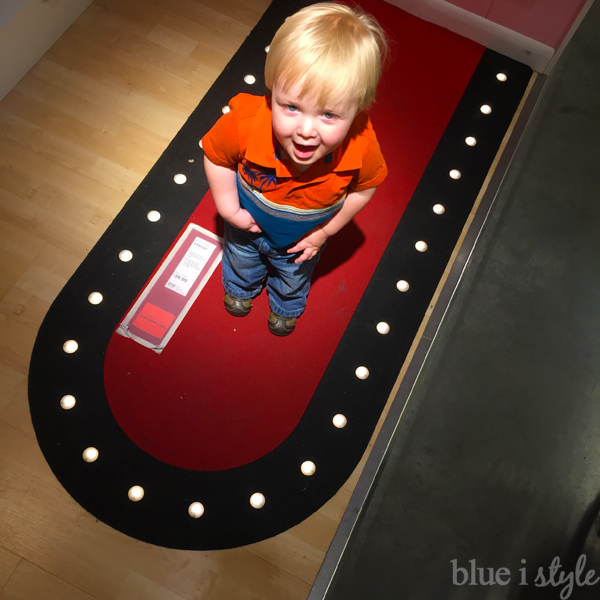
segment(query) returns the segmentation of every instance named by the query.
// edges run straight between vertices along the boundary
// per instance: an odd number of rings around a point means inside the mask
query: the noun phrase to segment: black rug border
[[[94,516],[123,533],[156,545],[189,550],[206,550],[238,547],[274,536],[301,522],[336,494],[360,461],[446,266],[502,140],[530,80],[531,69],[490,50],[486,50],[422,178],[301,421],[291,435],[274,451],[249,465],[218,472],[191,471],[167,465],[142,451],[125,435],[113,418],[103,389],[104,355],[113,331],[209,187],[199,165],[204,157],[198,142],[233,95],[243,91],[259,94],[267,92],[262,77],[265,48],[286,16],[311,3],[275,0],[182,128],[54,302],[39,331],[30,363],[29,392],[32,421],[42,452],[57,478],[74,499]],[[187,512],[190,502],[201,501],[207,510],[200,519],[192,519]],[[82,461],[82,451],[90,445],[99,448],[101,454],[94,464]],[[126,495],[132,485],[140,485],[147,491],[142,501],[134,503]],[[248,500],[254,492],[264,493],[267,502],[261,510],[253,509]],[[65,393],[77,397],[76,407],[65,412],[58,402]],[[312,460],[318,467],[313,477],[303,476],[299,467],[304,460]],[[70,356],[61,350],[67,339],[77,339],[80,349]],[[342,429],[333,428],[332,419],[337,412],[347,415],[348,425]],[[353,373],[360,364],[370,367],[370,377],[359,381]],[[86,300],[93,290],[103,293],[104,301],[95,307]],[[127,247],[135,258],[127,264],[118,260],[118,252]],[[187,182],[174,190],[173,177],[179,172],[187,173]],[[390,333],[381,336],[374,328],[378,321],[390,323]],[[402,278],[412,283],[408,292],[398,292],[395,283]],[[157,209],[163,217],[156,223],[148,222],[146,213]],[[424,254],[416,251],[413,244],[422,239],[430,247]],[[480,140],[473,149],[463,142],[468,134]],[[250,71],[258,81],[250,87],[242,79]],[[431,209],[439,201],[447,210],[438,216]],[[492,115],[483,115],[478,108],[485,103],[492,107]],[[458,168],[464,176],[454,181],[447,173]],[[498,71],[508,74],[507,83],[496,80]],[[148,246],[150,238],[159,242]]]

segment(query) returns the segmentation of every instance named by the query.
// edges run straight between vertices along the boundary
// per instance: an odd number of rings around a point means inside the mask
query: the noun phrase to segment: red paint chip
[[[143,307],[133,323],[137,327],[142,330],[161,340],[164,336],[175,318],[175,316],[148,302]]]

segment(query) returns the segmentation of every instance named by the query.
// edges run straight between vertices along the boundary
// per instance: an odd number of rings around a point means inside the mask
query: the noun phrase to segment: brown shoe
[[[239,299],[232,296],[225,292],[224,301],[224,306],[228,313],[234,316],[239,317],[243,317],[248,315],[252,307],[252,299]]]
[[[268,327],[272,334],[279,336],[286,336],[293,332],[296,326],[297,318],[293,317],[285,317],[278,315],[271,310],[268,319]]]

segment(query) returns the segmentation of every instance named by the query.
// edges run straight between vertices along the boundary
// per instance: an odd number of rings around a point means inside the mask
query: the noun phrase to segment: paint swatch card
[[[117,329],[118,334],[131,338],[158,353],[163,350],[221,260],[222,254],[222,245],[219,237],[196,224],[189,224],[186,230]]]

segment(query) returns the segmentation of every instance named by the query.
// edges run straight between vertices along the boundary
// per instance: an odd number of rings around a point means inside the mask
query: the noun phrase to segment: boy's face
[[[274,133],[285,153],[303,173],[311,165],[331,152],[341,144],[345,138],[357,112],[354,107],[340,106],[320,106],[312,99],[308,97],[300,98],[301,86],[297,85],[284,92],[280,85],[275,85],[272,92],[272,124]]]

